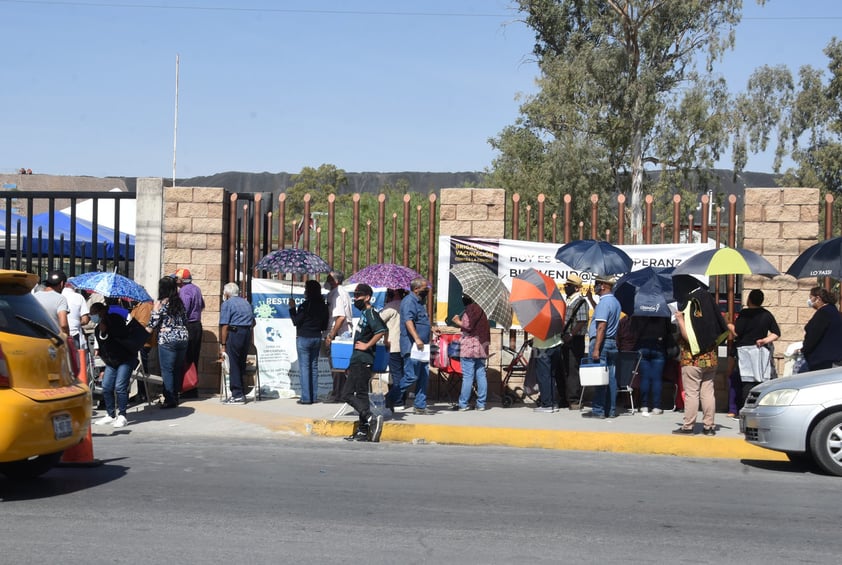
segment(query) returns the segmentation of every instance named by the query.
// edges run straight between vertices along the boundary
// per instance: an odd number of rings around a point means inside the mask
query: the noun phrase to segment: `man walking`
[[[363,441],[378,442],[382,431],[383,421],[382,415],[375,415],[371,412],[369,397],[369,382],[372,375],[371,368],[373,364],[376,343],[382,339],[387,331],[386,325],[371,305],[372,289],[368,284],[357,284],[354,293],[354,305],[361,313],[354,333],[353,344],[354,348],[350,359],[347,378],[342,391],[342,400],[354,408],[360,416],[356,431],[346,439],[350,441]]]
[[[594,291],[599,298],[589,329],[589,338],[590,356],[592,360],[599,361],[601,365],[607,365],[609,372],[609,385],[596,387],[592,401],[592,412],[582,413],[582,417],[603,419],[615,417],[615,408],[617,391],[616,370],[615,360],[617,351],[616,337],[620,319],[621,309],[619,302],[612,294],[615,277],[601,275],[596,277]]]
[[[251,344],[252,328],[254,324],[254,314],[250,303],[240,296],[240,290],[237,284],[230,282],[223,287],[223,300],[219,318],[220,356],[227,355],[229,366],[229,384],[231,396],[225,403],[230,404],[245,404],[243,377],[245,372],[248,351]]]

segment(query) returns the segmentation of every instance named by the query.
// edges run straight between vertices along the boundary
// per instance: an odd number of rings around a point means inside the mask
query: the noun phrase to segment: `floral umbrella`
[[[308,274],[326,273],[330,272],[331,268],[321,257],[314,253],[307,250],[294,248],[286,248],[288,249],[277,250],[270,253],[265,256],[256,264],[255,269],[278,273],[299,275]]]
[[[424,278],[419,273],[408,267],[392,263],[371,264],[348,277],[348,282],[353,283],[362,283],[367,284],[373,287],[382,287],[394,289],[404,289],[409,290],[411,281],[417,278]]]

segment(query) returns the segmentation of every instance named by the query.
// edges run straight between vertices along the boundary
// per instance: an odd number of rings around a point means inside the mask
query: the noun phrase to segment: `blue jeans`
[[[387,396],[391,402],[398,403],[401,395],[400,384],[405,371],[403,357],[399,351],[395,352],[390,352],[389,359],[390,387]]]
[[[103,396],[107,414],[113,418],[117,414],[125,416],[128,404],[129,390],[129,384],[132,370],[135,362],[131,362],[123,363],[116,367],[106,365],[102,381]],[[115,415],[115,392],[116,390],[117,411]]]
[[[187,341],[164,344],[159,344],[158,351],[159,362],[161,370],[161,376],[163,381],[164,391],[163,391],[165,403],[170,404],[176,404],[178,391],[176,386],[180,385],[180,381],[183,374],[183,368],[186,357],[187,347]]]
[[[481,408],[485,407],[487,396],[486,358],[477,358],[461,357],[462,381],[461,391],[458,402],[460,408],[467,408],[472,390],[474,380],[476,380],[477,388],[477,396],[476,407]]]
[[[561,356],[561,345],[545,349],[536,348],[532,351],[535,358],[535,372],[540,396],[539,401],[541,407],[555,407],[555,400],[553,386],[559,367]],[[565,403],[565,399],[561,399],[561,404]]]
[[[661,409],[662,386],[663,372],[665,364],[665,355],[663,350],[656,348],[641,348],[640,352],[642,356],[639,369],[640,377],[640,398],[641,406],[650,408],[651,409]]]
[[[395,402],[414,384],[415,390],[414,407],[421,409],[426,408],[427,400],[427,389],[429,378],[429,369],[427,363],[416,360],[410,358],[410,353],[403,355],[404,369],[404,374],[401,380],[397,396],[393,396],[394,391],[390,389],[389,396],[390,401]]]
[[[600,351],[600,364],[608,367],[609,371],[609,382],[608,386],[596,386],[592,401],[592,410],[593,414],[599,416],[604,415],[610,417],[614,417],[615,413],[617,389],[616,370],[616,365],[615,358],[618,351],[615,338],[606,338]],[[595,341],[593,338],[589,341],[589,356],[592,357]]]
[[[300,396],[301,403],[310,404],[318,397],[318,364],[321,341],[321,337],[297,337],[296,341],[296,345],[300,375],[299,379],[301,391]]]

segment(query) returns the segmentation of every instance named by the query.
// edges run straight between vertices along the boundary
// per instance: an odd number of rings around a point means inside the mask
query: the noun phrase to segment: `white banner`
[[[257,353],[259,374],[262,396],[289,398],[300,396],[300,376],[296,346],[296,330],[291,320],[288,305],[288,301],[291,295],[296,301],[296,305],[304,301],[303,284],[277,280],[253,278],[252,283],[252,299],[256,320],[254,331],[254,342]],[[328,357],[320,356],[318,367],[319,373],[317,398],[324,399],[332,389],[333,384]],[[383,306],[385,298],[385,289],[375,289],[373,303],[378,310]],[[342,286],[342,290],[351,294],[356,284]],[[353,309],[355,320],[359,311]]]
[[[491,238],[482,238],[462,236],[439,236],[438,282],[436,290],[436,322],[443,323],[462,310],[461,298],[458,294],[458,285],[451,285],[450,269],[455,264],[465,262],[476,262],[483,263],[496,273],[510,290],[512,279],[525,270],[533,268],[549,276],[562,286],[569,273],[578,274],[586,287],[592,284],[595,273],[575,271],[554,257],[562,244]],[[698,252],[716,247],[714,241],[703,244],[670,244],[624,245],[618,246],[633,259],[633,271],[646,267],[663,268],[674,267]]]

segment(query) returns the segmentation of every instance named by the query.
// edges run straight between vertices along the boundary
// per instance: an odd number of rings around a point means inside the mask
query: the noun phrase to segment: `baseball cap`
[[[361,283],[355,287],[354,294],[357,295],[373,296],[373,291],[372,287],[367,284]]]
[[[172,278],[180,279],[186,281],[191,281],[192,277],[190,272],[187,268],[182,268],[177,270],[174,274],[171,275]]]
[[[67,277],[63,270],[55,270],[50,272],[46,279],[44,280],[44,284],[51,287],[56,286],[63,282],[67,282]]]

